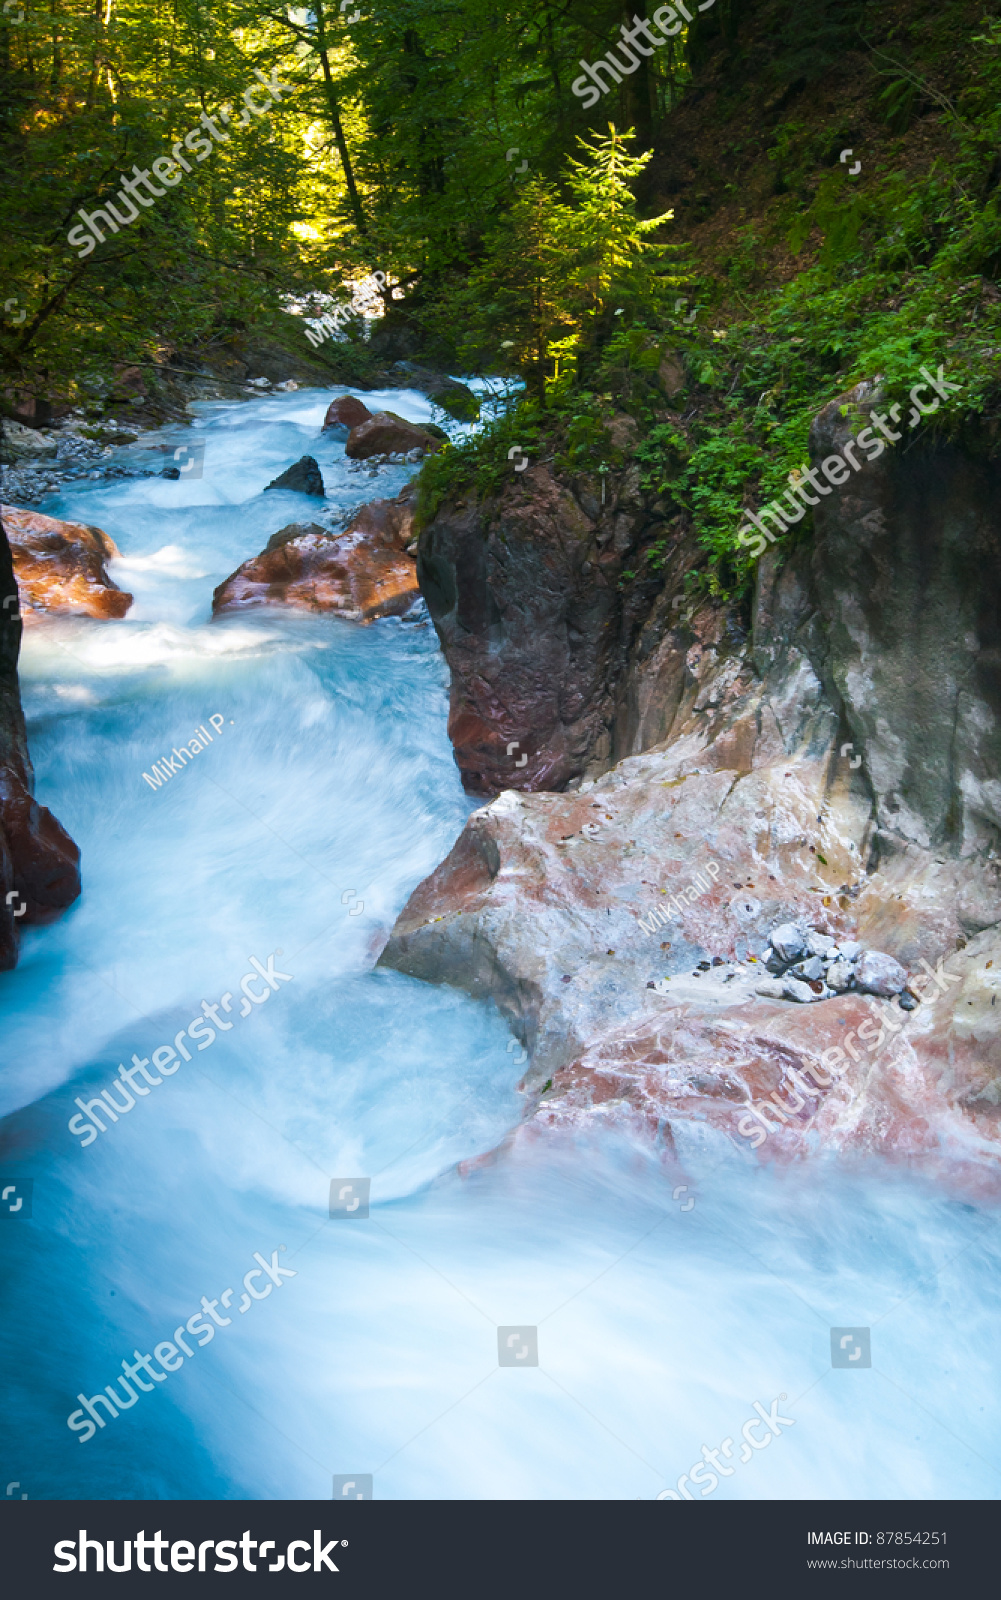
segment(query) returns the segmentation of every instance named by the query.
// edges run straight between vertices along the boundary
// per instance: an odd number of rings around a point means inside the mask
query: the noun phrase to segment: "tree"
[[[491,371],[504,370],[504,350],[532,393],[540,399],[583,349],[594,348],[616,309],[655,322],[666,314],[671,293],[684,281],[665,269],[673,248],[649,237],[671,220],[671,212],[647,220],[636,216],[636,200],[629,185],[647,165],[651,152],[632,157],[626,148],[633,132],[621,134],[610,124],[608,135],[577,141],[588,159],[569,159],[566,180],[572,203],[562,202],[556,185],[542,178],[529,178],[485,241],[481,261],[471,273],[464,291],[449,283],[439,315],[450,311],[459,332],[458,343],[469,368]]]

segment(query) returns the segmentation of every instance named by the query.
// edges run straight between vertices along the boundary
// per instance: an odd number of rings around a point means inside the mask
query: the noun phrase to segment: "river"
[[[1,1466],[9,1498],[509,1498],[657,1498],[708,1449],[718,1464],[682,1491],[719,1498],[995,1498],[1001,1486],[996,1352],[1001,1275],[996,1217],[893,1171],[816,1164],[781,1174],[692,1128],[682,1197],[651,1153],[617,1138],[526,1143],[474,1167],[523,1117],[520,1053],[494,1009],[373,965],[407,894],[446,854],[469,813],[446,736],[447,673],[426,615],[372,625],[259,612],[209,623],[211,590],[287,521],[309,519],[316,502],[262,488],[303,452],[317,456],[335,509],[398,490],[411,468],[351,471],[339,442],[318,436],[330,392],[302,391],[199,408],[194,433],[207,442],[201,479],[144,478],[74,486],[41,509],[104,527],[123,553],[112,574],[136,599],[123,622],[50,622],[26,635],[20,674],[39,793],[81,847],[84,895],[58,923],[25,931],[19,968],[3,975],[2,1180],[32,1201],[4,1221],[3,1365],[8,1378]],[[85,1142],[68,1122],[136,1056],[147,1063],[204,1009],[217,1023],[152,1085],[136,1070],[118,1121]],[[871,1367],[832,1368],[830,1329],[870,1330]],[[204,749],[157,789],[142,774],[205,726]],[[421,395],[386,391],[374,399],[418,421],[431,416]],[[131,1363],[118,1416],[92,1399],[119,1379]]]

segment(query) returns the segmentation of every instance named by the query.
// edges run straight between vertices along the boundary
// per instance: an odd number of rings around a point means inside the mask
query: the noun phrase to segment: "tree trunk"
[[[317,35],[316,46],[323,73],[326,98],[338,151],[341,161],[353,216],[359,233],[364,237],[367,233],[367,223],[355,182],[352,164],[341,120],[335,83],[331,72],[326,42],[325,19],[322,0],[315,0],[314,13],[316,20]]]

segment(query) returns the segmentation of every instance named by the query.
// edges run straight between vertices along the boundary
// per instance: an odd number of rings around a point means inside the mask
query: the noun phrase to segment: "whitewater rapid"
[[[112,574],[136,599],[124,621],[50,623],[27,634],[20,670],[38,793],[82,848],[83,898],[60,922],[25,932],[18,970],[2,975],[2,1183],[32,1184],[31,1216],[0,1217],[5,1264],[3,1469],[30,1498],[329,1498],[351,1483],[380,1498],[656,1498],[728,1437],[737,1445],[709,1498],[995,1498],[1001,1487],[996,1366],[1001,1265],[996,1215],[933,1192],[895,1170],[767,1170],[695,1126],[683,1156],[693,1207],[673,1198],[677,1177],[621,1137],[520,1145],[461,1177],[457,1166],[495,1150],[523,1117],[520,1052],[493,1008],[373,965],[407,894],[447,853],[469,813],[446,736],[447,672],[424,614],[370,626],[263,611],[209,623],[211,590],[287,521],[310,521],[319,507],[304,497],[260,491],[303,452],[318,457],[329,495],[322,516],[400,489],[410,469],[358,474],[318,428],[332,392],[302,392],[198,409],[194,430],[206,443],[203,477],[76,486],[42,509],[105,528],[123,553]],[[136,1055],[142,1061],[228,993],[231,1023],[85,1147],[67,1124]],[[193,1352],[85,1440],[66,1420],[178,1328]],[[142,774],[203,724],[218,736],[158,790]],[[831,1327],[871,1330],[871,1368],[831,1368]],[[743,1423],[781,1396],[782,1430],[738,1460]],[[370,1179],[370,1215],[328,1216],[329,1188]],[[241,979],[273,958],[284,979],[242,1015]],[[499,1366],[499,1328],[516,1330],[514,1353],[537,1343],[538,1365]],[[374,398],[417,421],[431,416],[419,394],[387,392]]]

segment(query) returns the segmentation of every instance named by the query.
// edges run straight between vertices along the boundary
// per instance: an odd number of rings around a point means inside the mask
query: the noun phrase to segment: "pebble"
[[[860,991],[883,997],[889,997],[901,992],[907,985],[907,973],[900,963],[887,954],[877,951],[864,951],[855,964],[855,984]]]
[[[785,983],[779,978],[768,978],[760,981],[755,988],[755,993],[760,996],[768,998],[785,999]]]
[[[803,935],[794,924],[785,924],[773,930],[770,935],[770,942],[772,949],[779,958],[785,962],[794,961],[805,953],[806,947]]]
[[[847,990],[853,976],[853,966],[847,961],[840,960],[830,963],[826,973],[826,982],[837,994]]]
[[[853,987],[860,992],[888,998],[900,995],[900,1007],[910,1012],[920,1003],[907,991],[907,972],[895,958],[882,951],[867,951],[855,940],[838,941],[816,930],[803,930],[792,922],[775,927],[761,958],[771,976],[757,984],[756,993],[767,998],[780,998],[806,1003],[844,993]]]
[[[6,502],[17,505],[32,506],[46,496],[58,492],[63,483],[140,476],[134,468],[111,460],[113,453],[112,447],[65,428],[48,432],[56,447],[56,459],[47,459],[43,465],[24,460],[3,470],[3,497]],[[102,425],[107,431],[118,427],[113,418]],[[105,463],[100,470],[95,469],[98,461]]]
[[[790,969],[789,976],[807,981],[823,979],[825,966],[818,955],[813,955],[808,959],[798,963]]]
[[[800,1003],[810,1003],[823,997],[812,989],[809,983],[800,980],[794,977],[785,977],[781,981],[784,997]]]

